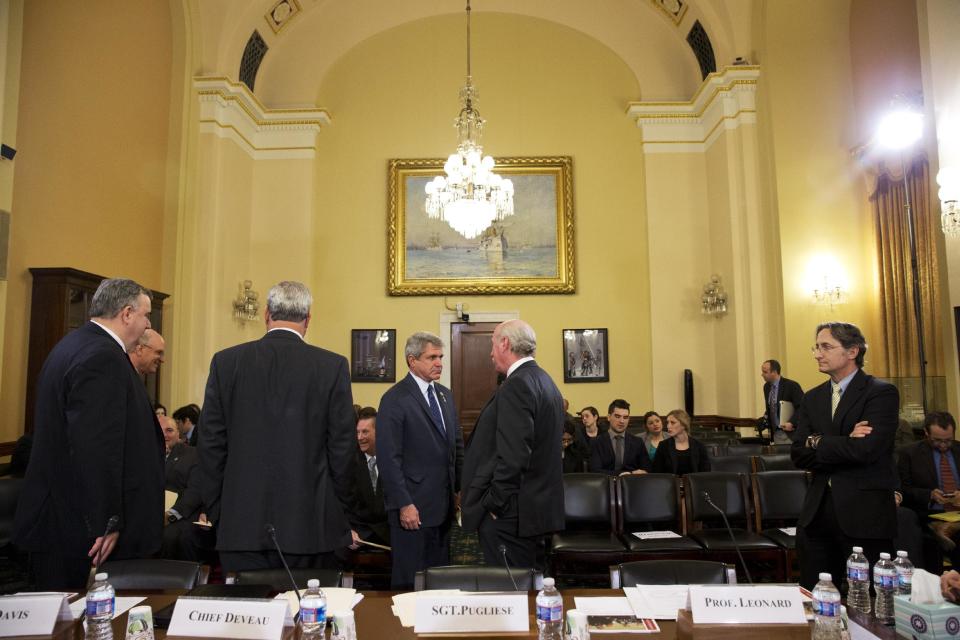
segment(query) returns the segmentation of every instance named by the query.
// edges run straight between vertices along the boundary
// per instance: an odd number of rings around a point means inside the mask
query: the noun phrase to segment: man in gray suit
[[[561,394],[550,377],[535,361],[536,337],[531,326],[520,320],[510,320],[498,325],[493,334],[491,356],[497,371],[506,377],[493,397],[482,410],[465,453],[463,480],[462,523],[465,531],[477,530],[486,564],[502,564],[504,551],[512,566],[545,569],[545,534],[563,529],[565,525],[562,470],[561,439],[565,417]]]
[[[217,525],[217,546],[225,571],[281,567],[280,557],[274,550],[272,531],[291,566],[305,568],[335,568],[334,550],[352,544],[347,512],[351,502],[356,448],[353,405],[347,359],[303,341],[310,321],[311,293],[299,282],[281,282],[269,290],[265,314],[267,333],[259,340],[235,346],[213,355],[198,431],[202,497],[208,519]]]

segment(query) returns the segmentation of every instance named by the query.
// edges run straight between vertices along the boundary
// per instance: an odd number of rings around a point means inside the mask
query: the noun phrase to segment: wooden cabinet
[[[36,386],[41,369],[51,350],[68,332],[80,326],[89,319],[88,312],[93,293],[105,277],[71,268],[29,268],[33,278],[30,317],[30,327],[24,433],[32,432],[36,398]],[[152,311],[150,317],[152,327],[162,334],[162,321],[163,303],[168,294],[152,290]],[[158,373],[146,376],[144,382],[152,404],[157,402],[159,389],[159,378],[162,368]]]

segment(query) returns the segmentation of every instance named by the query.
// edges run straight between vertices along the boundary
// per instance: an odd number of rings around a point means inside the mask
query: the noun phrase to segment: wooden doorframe
[[[452,325],[461,321],[455,312],[445,312],[440,315],[439,322],[439,335],[446,345],[445,356],[452,358],[450,347],[452,343]],[[513,319],[520,319],[519,311],[505,311],[503,312],[469,312],[470,322],[501,322]],[[439,383],[451,389],[451,379],[452,361],[448,359],[444,364]]]

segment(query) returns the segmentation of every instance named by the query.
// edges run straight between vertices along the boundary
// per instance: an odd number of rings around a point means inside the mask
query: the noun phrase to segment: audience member
[[[358,463],[356,467],[355,489],[357,495],[353,513],[348,513],[356,538],[382,545],[390,545],[390,534],[385,507],[383,484],[378,467],[376,439],[376,428],[377,410],[372,407],[363,407],[357,411],[358,418],[356,428],[358,447]]]
[[[161,335],[149,327],[142,335],[128,354],[131,362],[139,375],[144,376],[156,373],[164,361],[165,341]]]
[[[463,440],[452,392],[436,382],[441,377],[444,343],[437,335],[419,331],[407,339],[404,351],[409,373],[385,393],[381,400],[378,415],[380,457],[378,463],[383,483],[392,550],[392,589],[408,589],[413,587],[415,573],[429,567],[449,564],[449,533],[456,511],[463,457]]]
[[[164,405],[160,403],[156,403],[154,406],[155,414],[159,416],[167,416],[167,409]]]
[[[536,337],[533,327],[521,320],[510,320],[497,325],[492,337],[491,356],[495,369],[506,376],[493,398],[481,411],[465,454],[463,483],[462,520],[464,531],[477,531],[486,564],[501,565],[505,559],[514,567],[546,569],[545,535],[564,528],[563,466],[560,452],[564,419],[561,395],[552,379],[535,361]]]
[[[165,526],[160,556],[164,558],[196,561],[198,560],[194,545],[183,543],[184,539],[192,537],[193,522],[198,518],[201,508],[201,502],[197,476],[194,472],[198,460],[197,449],[179,440],[179,430],[174,419],[166,417],[159,417],[167,450],[165,462],[165,490],[178,494],[175,503],[164,514]]]
[[[192,446],[197,446],[198,434],[196,426],[199,422],[200,416],[200,412],[196,405],[191,404],[178,408],[173,414],[173,418],[177,424],[181,434],[181,440]]]
[[[584,440],[588,442],[592,445],[593,440],[597,437],[600,432],[599,425],[599,414],[597,408],[593,406],[586,406],[580,413],[583,429]]]
[[[561,440],[562,447],[563,467],[563,473],[577,473],[584,472],[587,459],[583,456],[581,448],[576,440],[576,430],[573,424],[569,422],[565,422],[563,428],[563,432]]]
[[[35,588],[42,590],[77,590],[85,587],[91,565],[106,559],[148,557],[159,549],[162,537],[163,473],[163,443],[146,389],[131,365],[127,353],[150,325],[151,292],[131,280],[109,279],[100,283],[90,303],[90,321],[69,333],[51,350],[38,378],[32,452],[14,520],[13,542],[29,553]],[[115,515],[117,519],[112,532],[104,533]]]
[[[608,412],[609,429],[605,435],[597,437],[592,447],[589,462],[590,472],[606,473],[610,475],[646,474],[652,465],[643,440],[626,432],[629,421],[630,405],[624,399],[616,399],[609,405]]]
[[[813,353],[820,371],[830,379],[807,392],[800,407],[791,454],[797,468],[812,471],[812,477],[798,521],[797,548],[801,568],[800,585],[808,589],[814,588],[820,571],[843,576],[846,557],[852,545],[862,546],[868,558],[877,558],[882,551],[890,551],[897,531],[897,518],[894,491],[898,482],[894,469],[893,444],[898,421],[899,395],[896,387],[862,372],[867,346],[863,333],[853,324],[832,322],[818,325]]]
[[[771,359],[762,363],[761,374],[765,383],[763,387],[763,396],[765,400],[765,415],[771,434],[771,441],[776,444],[789,444],[791,440],[791,435],[794,431],[794,423],[788,420],[781,423],[781,402],[791,402],[795,416],[798,412],[803,399],[803,391],[800,385],[794,381],[781,376],[781,366],[779,362]]]
[[[348,361],[342,356],[306,343],[304,337],[311,319],[312,296],[304,284],[284,280],[269,289],[264,316],[267,332],[262,338],[218,352],[212,358],[201,417],[198,426],[200,485],[206,516],[217,526],[217,546],[224,571],[282,567],[281,559],[274,549],[274,538],[293,568],[336,568],[335,551],[353,543],[347,513],[350,509],[356,459],[356,436]]]
[[[691,420],[689,415],[685,410],[676,409],[669,412],[667,416],[667,429],[670,437],[663,440],[658,447],[652,468],[654,473],[670,473],[681,476],[691,473],[710,471],[711,467],[708,451],[700,441],[689,435]]]
[[[659,444],[669,436],[664,434],[662,419],[656,411],[649,411],[643,415],[643,420],[645,431],[641,437],[647,449],[647,452],[651,462],[654,460]]]

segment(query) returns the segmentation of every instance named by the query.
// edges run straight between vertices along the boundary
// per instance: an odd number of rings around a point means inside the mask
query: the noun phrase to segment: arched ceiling
[[[265,16],[277,0],[184,0],[190,2],[200,58],[194,66],[196,74],[221,75],[236,79],[244,46],[255,28],[270,46],[256,79],[256,94],[269,107],[314,106],[317,88],[329,68],[346,52],[375,34],[418,20],[444,14],[463,14],[465,0],[298,0],[300,11],[277,34],[268,26]],[[752,0],[682,0],[687,7],[678,25],[656,5],[656,0],[604,0],[598,3],[573,0],[473,0],[474,16],[486,11],[522,15],[558,23],[595,38],[616,53],[636,75],[642,94],[634,98],[645,100],[686,100],[702,82],[696,60],[684,38],[696,19],[702,22],[711,39],[718,67],[728,64],[736,55],[747,56]]]

